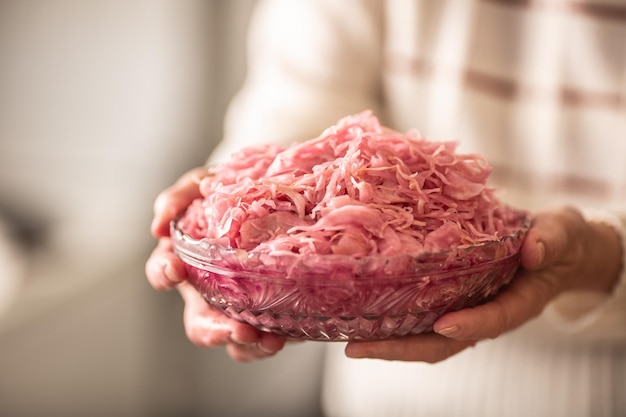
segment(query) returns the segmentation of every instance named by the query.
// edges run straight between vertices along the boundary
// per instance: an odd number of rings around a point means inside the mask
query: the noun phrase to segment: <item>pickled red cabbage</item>
[[[487,182],[491,169],[486,160],[478,155],[457,153],[457,142],[439,142],[425,139],[415,130],[403,133],[384,127],[370,111],[343,118],[314,139],[287,147],[268,145],[244,148],[225,162],[209,169],[209,175],[199,184],[202,197],[193,202],[179,222],[179,228],[195,238],[206,238],[213,243],[254,253],[279,255],[288,253],[306,255],[340,254],[359,258],[372,255],[416,255],[495,241],[519,228],[519,212],[503,205]]]

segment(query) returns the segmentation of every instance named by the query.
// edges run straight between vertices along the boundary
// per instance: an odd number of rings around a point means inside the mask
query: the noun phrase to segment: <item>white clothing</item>
[[[224,139],[212,156],[213,161],[223,158],[242,146],[266,142],[288,143],[314,137],[341,117],[370,108],[390,127],[400,130],[415,128],[432,140],[459,140],[462,150],[484,155],[493,167],[492,184],[505,190],[504,199],[516,206],[532,210],[565,204],[597,210],[623,234],[626,210],[626,0],[593,1],[411,0],[272,0],[259,3],[250,28],[249,70],[247,80],[228,111]],[[567,294],[557,303],[553,303],[541,317],[519,329],[435,365],[346,359],[339,344],[329,348],[323,402],[329,417],[406,416],[626,416],[623,391],[626,383],[626,280],[623,276],[610,297],[599,297],[594,294]]]
[[[26,258],[22,251],[14,241],[14,239],[10,232],[9,227],[1,217],[0,220],[0,318],[6,313],[14,302],[25,277],[26,271]]]

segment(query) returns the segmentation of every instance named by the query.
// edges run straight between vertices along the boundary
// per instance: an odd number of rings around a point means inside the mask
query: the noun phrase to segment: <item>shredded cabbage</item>
[[[519,212],[506,207],[496,198],[495,190],[486,185],[491,169],[485,159],[477,155],[456,153],[457,143],[432,141],[421,137],[416,130],[403,133],[384,127],[369,110],[343,119],[314,139],[285,148],[271,145],[244,148],[225,162],[210,169],[210,174],[199,184],[202,197],[193,202],[179,222],[180,229],[195,238],[207,238],[213,243],[261,254],[338,254],[359,257],[374,255],[416,255],[497,240],[519,228]]]

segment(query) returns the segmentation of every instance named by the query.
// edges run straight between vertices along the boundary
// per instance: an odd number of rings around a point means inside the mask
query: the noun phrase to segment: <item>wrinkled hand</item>
[[[205,168],[196,168],[186,173],[173,185],[161,193],[157,198],[154,205],[154,216],[151,228],[152,234],[160,240],[146,263],[146,275],[151,285],[158,290],[177,288],[185,303],[184,320],[186,335],[196,345],[205,347],[224,346],[230,357],[240,363],[272,356],[284,347],[285,339],[273,334],[259,331],[252,327],[229,318],[211,307],[193,287],[186,281],[187,275],[184,264],[173,252],[169,234],[169,222],[181,212],[196,198],[200,197],[199,186],[201,180],[207,173]]]
[[[533,223],[521,249],[521,269],[510,285],[491,301],[482,305],[446,314],[434,322],[434,333],[370,342],[351,342],[346,347],[346,355],[355,358],[376,358],[392,360],[439,362],[485,339],[494,338],[525,323],[540,314],[546,305],[558,295],[569,290],[587,290],[609,293],[614,285],[619,274],[621,259],[620,237],[609,225],[586,222],[579,212],[568,207],[559,210],[540,213],[534,216]]]

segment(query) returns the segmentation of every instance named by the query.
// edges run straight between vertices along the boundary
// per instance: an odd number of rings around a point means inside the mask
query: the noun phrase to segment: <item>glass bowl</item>
[[[417,256],[403,255],[356,258],[344,255],[322,255],[306,256],[295,254],[267,255],[219,246],[206,239],[194,239],[180,230],[175,220],[171,224],[171,235],[174,251],[186,264],[189,281],[210,305],[232,318],[249,324],[259,329],[295,339],[323,341],[372,340],[415,334],[431,331],[434,321],[445,313],[480,304],[492,297],[512,279],[519,265],[519,251],[529,224],[527,217],[520,215],[518,230],[497,240]]]

